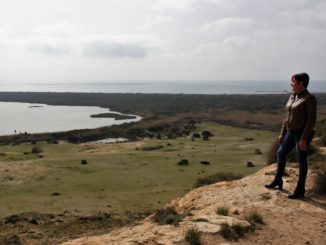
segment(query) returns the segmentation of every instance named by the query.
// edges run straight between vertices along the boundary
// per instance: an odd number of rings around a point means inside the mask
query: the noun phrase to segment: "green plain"
[[[28,144],[0,146],[0,209],[1,215],[6,215],[32,211],[37,211],[47,213],[58,213],[66,210],[85,214],[100,211],[121,213],[127,211],[134,212],[161,208],[170,200],[180,197],[193,188],[197,178],[206,176],[218,172],[234,172],[245,176],[254,173],[265,165],[265,153],[276,137],[276,133],[260,130],[254,130],[239,128],[209,122],[199,124],[196,133],[208,130],[215,135],[208,140],[196,139],[192,141],[190,136],[171,139],[146,139],[135,142],[108,144],[70,144],[64,141],[57,144],[37,143],[43,151],[38,155],[30,153],[34,145]],[[163,145],[161,149],[150,151],[143,151],[142,147]],[[176,164],[182,159],[186,159],[190,162],[188,166],[180,166]],[[252,161],[256,167],[247,167],[247,161]],[[209,161],[210,165],[201,165],[200,161]],[[255,149],[260,149],[263,155],[255,154]],[[88,164],[82,166],[81,159],[86,159]]]

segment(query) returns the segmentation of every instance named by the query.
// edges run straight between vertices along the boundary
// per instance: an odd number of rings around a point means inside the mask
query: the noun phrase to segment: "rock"
[[[260,230],[265,229],[277,234],[272,242],[274,244],[300,244],[302,241],[313,244],[321,244],[325,241],[317,234],[320,234],[320,222],[316,222],[314,218],[326,217],[326,212],[322,206],[316,205],[309,201],[294,201],[287,198],[287,192],[283,192],[276,190],[269,190],[264,187],[264,183],[269,183],[273,177],[265,174],[275,169],[275,165],[271,165],[261,170],[254,174],[235,181],[225,182],[225,181],[195,189],[189,192],[184,196],[171,201],[166,207],[174,208],[178,214],[182,215],[183,219],[179,222],[178,226],[170,225],[161,225],[153,222],[153,215],[131,227],[124,227],[114,230],[106,235],[84,237],[63,243],[62,245],[75,245],[86,244],[90,245],[105,244],[121,244],[125,245],[144,244],[185,244],[185,235],[187,230],[194,227],[204,235],[212,234],[214,238],[220,230],[222,225],[227,224],[231,227],[243,227],[245,230],[252,227],[246,220],[247,214],[255,211],[262,214],[266,225],[254,224],[260,227],[256,231],[256,235],[240,238],[246,244],[265,244],[269,243],[272,236],[264,234],[260,237]],[[229,216],[224,216],[216,214],[217,207],[228,207],[231,211]],[[296,181],[284,182],[284,189],[291,190],[295,189]],[[291,179],[296,177],[298,169],[288,171]],[[226,244],[221,235],[219,242],[213,242],[208,244]],[[312,224],[317,224],[318,227],[311,227]],[[305,233],[297,229],[306,229]],[[300,225],[293,225],[294,220]],[[305,226],[301,223],[305,221]],[[290,238],[287,234],[292,234]],[[306,237],[308,233],[311,237]],[[309,221],[310,226],[306,225]],[[314,235],[310,235],[313,231]]]

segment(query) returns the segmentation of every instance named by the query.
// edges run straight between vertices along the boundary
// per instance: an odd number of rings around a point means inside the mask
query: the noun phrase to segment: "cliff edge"
[[[194,228],[201,232],[200,244],[209,245],[214,244],[297,244],[325,244],[326,236],[326,197],[316,196],[311,193],[313,176],[310,170],[307,181],[307,191],[305,199],[295,200],[288,199],[287,196],[294,190],[298,174],[298,169],[294,167],[287,167],[287,172],[289,176],[284,178],[284,186],[282,191],[266,189],[263,185],[272,181],[276,165],[271,165],[254,174],[239,180],[228,182],[223,182],[195,189],[188,193],[183,197],[171,201],[166,207],[173,207],[183,218],[178,225],[161,225],[153,221],[153,215],[131,227],[124,227],[113,231],[106,235],[84,237],[66,242],[61,245],[73,245],[130,244],[188,244],[185,240],[185,234],[190,228]],[[246,233],[239,241],[226,239],[220,234],[222,224],[237,225],[244,227],[253,227],[246,219],[254,210],[263,217],[263,224],[256,225],[254,231]],[[227,216],[216,213],[220,207],[226,208],[230,211]]]

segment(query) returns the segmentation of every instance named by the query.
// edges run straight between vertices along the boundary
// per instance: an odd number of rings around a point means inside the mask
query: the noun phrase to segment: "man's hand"
[[[306,151],[307,149],[307,144],[306,140],[302,140],[302,138],[299,142],[299,149],[302,151]]]
[[[285,136],[281,135],[277,138],[279,139],[279,143],[282,144],[284,141],[284,137]]]

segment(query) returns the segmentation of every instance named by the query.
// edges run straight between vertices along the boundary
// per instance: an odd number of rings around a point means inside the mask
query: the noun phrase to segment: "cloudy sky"
[[[139,80],[211,80],[288,79],[295,72],[307,71],[315,80],[325,80],[326,48],[326,0],[135,0],[9,0],[0,2],[0,83],[17,82],[53,82]]]

